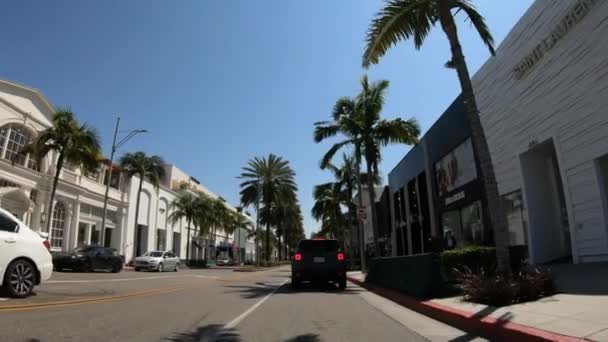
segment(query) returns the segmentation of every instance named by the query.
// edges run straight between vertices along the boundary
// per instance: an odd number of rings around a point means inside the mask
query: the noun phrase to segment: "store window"
[[[34,170],[39,171],[39,166],[36,160],[28,154],[22,154],[21,152],[25,146],[31,142],[33,135],[29,130],[22,126],[13,124],[11,124],[0,128],[0,152],[3,158],[8,160],[18,165],[25,166]]]
[[[166,237],[165,230],[163,229],[157,229],[157,244],[156,249],[160,251],[162,251],[166,249]]]
[[[442,223],[444,238],[450,235],[454,236],[456,247],[461,247],[469,245],[482,245],[484,242],[484,230],[481,209],[481,203],[477,201],[469,205],[455,210],[445,212],[442,216]]]
[[[527,215],[523,200],[521,189],[516,191],[503,196],[503,208],[508,221],[509,237],[509,245],[513,246],[522,245],[527,245],[527,224],[526,219]]]
[[[51,247],[57,248],[61,248],[63,245],[63,240],[64,232],[66,217],[66,210],[64,204],[60,202],[57,202],[53,211],[51,226],[51,240],[50,238]]]

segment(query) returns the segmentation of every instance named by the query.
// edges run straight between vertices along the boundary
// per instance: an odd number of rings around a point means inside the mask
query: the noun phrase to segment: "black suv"
[[[346,289],[346,264],[344,252],[340,251],[338,240],[315,239],[310,240],[301,240],[292,259],[291,268],[291,283],[292,287],[296,288],[304,281],[321,281],[334,282],[342,289]]]

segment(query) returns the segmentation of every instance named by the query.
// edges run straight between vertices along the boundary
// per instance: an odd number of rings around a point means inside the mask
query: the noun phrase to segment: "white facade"
[[[53,251],[66,251],[85,244],[101,244],[101,226],[105,188],[104,183],[110,166],[101,164],[98,171],[91,174],[84,174],[80,169],[66,165],[61,172],[52,211],[48,207],[55,169],[55,155],[50,155],[38,165],[29,155],[23,156],[17,153],[40,132],[52,126],[51,119],[55,109],[39,91],[7,81],[0,80],[0,205],[21,219],[33,229],[42,232],[47,232],[47,223],[51,220],[49,239]],[[147,180],[143,183],[139,209],[140,254],[155,249],[172,250],[182,258],[186,258],[187,229],[185,220],[174,224],[168,220],[171,211],[170,204],[182,191],[201,191],[214,198],[219,198],[193,178],[173,165],[167,165],[165,177],[156,189]],[[139,177],[129,178],[114,171],[109,194],[104,245],[114,248],[129,261],[133,257],[136,228],[135,221],[135,210]],[[232,244],[233,236],[226,237],[220,227],[217,232],[216,243]],[[203,258],[204,250],[199,243],[192,246],[191,253],[192,258]],[[255,258],[255,251],[247,248],[247,255]],[[235,207],[225,204],[231,210],[236,211]],[[194,234],[193,226],[189,235]]]
[[[520,20],[498,48],[496,57],[490,59],[473,78],[475,92],[493,160],[500,194],[505,195],[521,191],[526,206],[527,236],[532,262],[541,263],[572,256],[574,262],[584,262],[608,260],[608,22],[608,2],[593,0],[565,1],[537,0]]]

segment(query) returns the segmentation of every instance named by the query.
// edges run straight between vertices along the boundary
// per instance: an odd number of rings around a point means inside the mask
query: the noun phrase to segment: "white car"
[[[179,268],[179,259],[176,255],[169,251],[166,252],[162,251],[150,251],[135,259],[134,264],[134,271],[147,270],[152,270],[160,272],[167,270],[172,270],[177,272]]]
[[[0,274],[1,286],[6,288],[10,296],[20,298],[24,298],[31,294],[34,286],[51,278],[53,267],[52,257],[49,250],[50,246],[48,240],[44,239],[37,233],[33,231],[22,222],[4,209],[0,208]]]

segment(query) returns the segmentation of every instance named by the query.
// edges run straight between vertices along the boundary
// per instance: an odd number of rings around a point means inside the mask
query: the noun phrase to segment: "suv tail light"
[[[50,246],[51,248],[49,241],[45,239],[44,241],[43,239],[43,244],[47,249],[48,250],[50,251]]]
[[[344,261],[345,257],[344,253],[340,252],[338,253],[337,254],[337,260],[340,261]]]
[[[302,255],[301,253],[297,253],[294,255],[294,259],[297,263],[298,262],[302,261]]]

